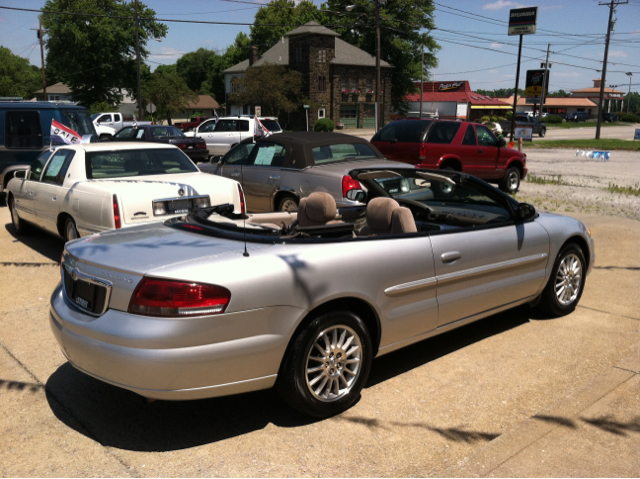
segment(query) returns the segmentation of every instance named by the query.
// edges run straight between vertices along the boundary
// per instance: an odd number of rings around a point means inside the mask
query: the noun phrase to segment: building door
[[[364,104],[363,124],[363,128],[375,128],[375,104]]]
[[[357,128],[358,122],[358,109],[356,104],[349,104],[345,105],[340,105],[340,122],[344,124],[344,128]]]

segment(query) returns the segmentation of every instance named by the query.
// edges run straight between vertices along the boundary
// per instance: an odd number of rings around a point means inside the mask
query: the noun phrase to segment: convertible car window
[[[312,148],[312,152],[314,159],[316,165],[333,162],[346,161],[350,161],[367,158],[376,158],[377,156],[375,152],[366,144],[357,143],[353,144],[344,143],[346,144],[334,144]]]
[[[172,148],[168,149],[131,150],[127,151],[100,151],[86,152],[87,179],[94,179],[128,177],[196,172],[200,171],[180,150]]]
[[[248,143],[246,144],[241,144],[233,148],[224,158],[223,163],[231,165],[246,165],[248,162],[249,156],[255,145],[254,143]]]
[[[253,150],[257,153],[252,154],[253,160],[253,165],[258,166],[266,166],[279,167],[283,165],[284,160],[286,153],[285,147],[281,145],[269,142],[262,142]]]

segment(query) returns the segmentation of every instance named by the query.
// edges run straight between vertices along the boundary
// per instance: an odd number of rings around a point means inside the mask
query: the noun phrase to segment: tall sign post
[[[514,93],[513,112],[510,132],[510,138],[513,142],[515,131],[515,120],[517,104],[517,97],[520,71],[521,55],[523,35],[528,34],[535,34],[536,30],[537,16],[538,7],[525,7],[527,8],[511,9],[510,11],[508,32],[508,36],[519,35],[519,45],[516,77]]]

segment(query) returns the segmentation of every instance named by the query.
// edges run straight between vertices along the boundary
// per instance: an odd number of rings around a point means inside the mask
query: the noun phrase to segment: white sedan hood
[[[233,202],[236,211],[240,212],[240,196],[238,190],[238,182],[226,178],[198,172],[199,173],[189,173],[104,180],[94,180],[94,184],[117,195],[121,210],[121,216],[124,223],[130,225],[153,221],[163,220],[175,215],[160,216],[156,217],[153,213],[153,201],[158,200],[187,198],[197,196],[209,196],[211,205],[222,204]]]

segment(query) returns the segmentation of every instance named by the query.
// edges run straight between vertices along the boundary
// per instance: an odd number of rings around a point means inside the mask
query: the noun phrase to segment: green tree
[[[176,67],[176,71],[185,81],[190,89],[195,91],[199,91],[203,82],[206,81],[209,75],[209,62],[210,58],[218,55],[214,51],[203,48],[199,48],[197,51],[187,53],[177,60]]]
[[[629,105],[629,110],[628,110],[630,114],[636,114],[640,115],[640,93],[636,92],[629,92],[625,97],[625,104],[624,109],[625,113],[627,110],[626,106]]]
[[[513,95],[514,88],[503,88],[499,89],[491,90],[479,89],[475,89],[474,92],[484,96],[503,98],[507,98]],[[518,89],[518,96],[524,96],[525,94],[524,89]]]
[[[166,119],[169,124],[173,124],[171,119],[174,114],[187,108],[190,102],[196,102],[198,98],[194,92],[189,89],[185,81],[178,74],[170,72],[155,71],[144,84],[142,90],[143,104],[152,103],[156,106],[156,116],[161,119]]]
[[[52,77],[67,84],[73,92],[75,100],[86,106],[103,101],[113,104],[120,100],[118,90],[124,88],[133,94],[137,91],[135,49],[134,3],[123,0],[47,0],[43,9],[42,22],[48,36],[46,41],[47,51],[47,66],[51,73]],[[145,47],[149,39],[165,37],[168,30],[167,26],[154,20],[155,12],[142,3],[138,3],[140,48],[141,57],[146,58],[149,52]],[[83,13],[104,16],[63,15],[52,13],[56,11]]]
[[[264,115],[273,115],[278,116],[283,113],[296,111],[304,100],[302,91],[303,81],[302,75],[296,71],[290,71],[284,66],[273,64],[266,64],[259,67],[249,67],[243,77],[233,79],[236,92],[229,95],[229,102],[242,105],[261,106]]]
[[[571,95],[572,94],[565,91],[562,89],[561,89],[556,92],[552,92],[547,94],[547,97],[566,97]]]
[[[0,46],[0,96],[29,98],[33,97],[35,91],[42,88],[42,78],[38,68],[29,64],[28,60],[20,57],[12,53],[10,49]]]

